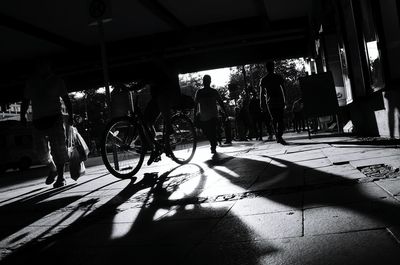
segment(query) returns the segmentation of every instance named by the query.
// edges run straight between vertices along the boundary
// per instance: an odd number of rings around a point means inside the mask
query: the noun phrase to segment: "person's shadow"
[[[265,158],[270,159],[271,163],[245,158],[236,158],[224,155],[219,155],[219,157],[208,161],[208,166],[213,169],[220,175],[229,180],[236,185],[240,185],[246,192],[250,191],[267,199],[276,201],[289,206],[297,207],[298,203],[294,201],[278,201],[283,197],[274,195],[300,193],[316,191],[320,189],[325,189],[342,187],[348,189],[352,195],[347,202],[345,198],[340,199],[341,194],[334,196],[340,201],[332,201],[332,197],[328,196],[323,196],[309,197],[308,205],[317,205],[324,206],[345,203],[344,207],[350,208],[360,213],[387,224],[400,223],[400,204],[394,203],[389,200],[381,200],[371,197],[362,190],[358,184],[373,182],[373,180],[366,177],[363,179],[350,179],[343,176],[304,166],[276,157],[262,156]],[[378,208],[387,209],[382,214],[378,213],[373,213],[365,209],[352,208],[355,202],[367,202],[374,201]],[[238,174],[239,175],[243,174],[243,165],[247,165],[253,169],[247,181],[241,180],[229,173],[215,166],[221,165]],[[305,178],[306,175],[315,177],[307,184]],[[386,193],[387,197],[391,196]],[[309,206],[303,205],[305,207]]]
[[[325,171],[300,165],[283,159],[273,157],[263,156],[268,162],[251,159],[228,156],[221,154],[206,162],[208,166],[233,184],[242,187],[244,191],[240,194],[226,195],[234,200],[240,200],[244,198],[263,198],[282,206],[288,206],[291,210],[304,212],[308,210],[312,213],[318,207],[332,207],[333,211],[338,209],[343,211],[343,217],[335,215],[329,217],[338,219],[337,223],[343,222],[341,226],[333,222],[331,227],[326,224],[320,224],[325,220],[313,220],[313,216],[309,215],[308,224],[303,223],[303,236],[311,236],[328,233],[335,233],[352,232],[360,230],[380,229],[400,224],[400,204],[392,196],[376,185],[367,186],[374,180],[367,178],[353,179]],[[379,262],[374,254],[365,249],[362,254],[357,256],[357,264],[375,264]],[[355,224],[341,220],[339,218],[349,218],[348,213],[359,216],[360,220],[365,220]],[[336,246],[332,245],[331,249],[325,249],[326,253],[321,256],[326,257],[335,252]],[[320,255],[304,257],[309,261],[319,261]],[[247,176],[248,180],[241,180],[239,176]],[[315,176],[309,179],[306,183],[306,176]],[[251,171],[245,169],[247,164]],[[325,222],[332,222],[327,218]]]

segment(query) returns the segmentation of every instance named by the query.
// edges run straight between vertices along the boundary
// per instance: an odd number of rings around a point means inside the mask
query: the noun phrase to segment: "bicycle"
[[[106,126],[101,143],[101,151],[103,162],[110,173],[115,176],[122,179],[129,178],[135,175],[141,168],[146,156],[150,155],[157,162],[160,160],[163,153],[174,161],[179,164],[185,164],[191,161],[194,155],[197,144],[197,140],[196,131],[192,121],[182,110],[178,110],[171,118],[171,122],[173,130],[168,136],[166,133],[166,126],[164,126],[164,122],[160,121],[154,126],[154,131],[145,121],[142,112],[138,106],[139,98],[139,90],[134,89],[129,92],[129,110],[127,115],[122,117],[113,118]]]

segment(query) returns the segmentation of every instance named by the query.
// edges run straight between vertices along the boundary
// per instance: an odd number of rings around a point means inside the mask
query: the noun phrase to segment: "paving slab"
[[[326,157],[324,153],[320,150],[310,150],[312,151],[307,151],[294,153],[285,155],[277,155],[273,157],[277,158],[291,162],[297,162],[310,160],[317,159],[325,158]]]
[[[198,247],[185,259],[185,263],[196,264],[222,265],[226,264],[235,265],[271,264],[310,265],[340,265],[344,264],[349,265],[360,265],[358,264],[371,265],[382,264],[393,265],[397,264],[400,257],[400,247],[385,230],[377,230],[373,231],[365,231],[342,234],[333,234],[318,236],[308,236],[295,238],[229,243],[203,243]]]
[[[308,236],[313,235],[336,233],[365,230],[378,229],[400,224],[400,202],[390,198],[379,201],[365,203],[349,204],[337,206],[332,206],[307,209],[304,212],[304,234]]]
[[[230,211],[230,214],[240,216],[260,214],[280,212],[285,212],[292,211],[301,210],[302,206],[303,193],[296,193],[294,194],[275,195],[265,196],[259,195],[259,197],[252,198],[240,200],[237,201]]]
[[[0,246],[1,250],[7,250],[5,251],[1,251],[0,261],[13,252],[20,248],[24,247],[33,242],[39,242],[44,241],[60,233],[63,230],[67,227],[59,225],[55,227],[49,226],[42,226],[38,227],[26,226],[12,234],[4,238],[0,242]],[[0,233],[7,229],[7,233],[9,233],[9,228],[5,227],[0,229]]]
[[[228,201],[226,202],[203,203],[197,204],[189,204],[180,206],[176,206],[171,209],[165,214],[159,218],[155,220],[159,221],[164,219],[173,220],[177,220],[200,219],[204,219],[221,218],[225,216],[230,210],[237,201]]]
[[[375,183],[381,187],[393,196],[400,196],[400,179],[398,178],[394,179],[386,179],[378,181]]]
[[[301,166],[303,167],[312,169],[313,168],[318,168],[325,167],[333,165],[332,164],[330,160],[326,158],[319,158],[321,159],[316,159],[303,161],[299,161],[295,163],[297,166]]]
[[[260,174],[256,182],[248,189],[253,191],[260,190],[277,189],[275,188],[291,187],[302,186],[304,183],[303,172],[304,174],[304,168],[295,164],[297,163],[287,161],[280,158],[274,157],[268,165]]]
[[[302,211],[289,211],[287,212],[272,213],[243,216],[227,216],[220,221],[205,240],[208,242],[227,242],[250,241],[263,239],[267,239],[293,237],[297,237],[302,236]]]
[[[390,166],[394,168],[400,168],[400,155],[395,155],[393,156],[377,157],[369,159],[366,159],[351,161],[350,162],[351,165],[356,168],[368,166],[373,165],[381,164],[385,164]]]
[[[365,175],[351,165],[347,164],[345,165],[335,165],[317,168],[315,169],[307,169],[304,174],[305,174],[305,183],[308,184],[323,183],[336,182],[340,182],[348,180],[355,180],[365,178]]]
[[[177,245],[176,244],[164,245],[140,246],[125,246],[113,245],[111,241],[108,246],[91,246],[69,245],[64,245],[61,243],[57,243],[35,254],[35,252],[9,260],[10,264],[54,264],[54,257],[64,257],[57,260],[57,264],[91,264],[95,265],[116,264],[134,264],[143,265],[174,264],[181,264],[187,252],[194,247],[190,243]],[[68,255],[64,254],[67,250]]]
[[[294,143],[289,143],[289,145],[287,147],[287,152],[285,153],[289,154],[307,151],[318,150],[325,148],[329,148],[331,146],[328,144],[323,144],[325,143],[318,144],[314,144],[310,143],[306,144],[293,142]]]
[[[72,229],[72,233],[68,233],[69,235],[64,237],[63,242],[64,245],[79,245],[85,247],[98,247],[110,245],[117,246],[130,246],[159,245],[192,244],[199,242],[206,237],[217,223],[219,219],[179,220],[169,220],[163,219],[159,221],[153,221],[154,212],[140,212],[134,222],[100,223],[92,224],[86,227],[77,227],[80,229]]]
[[[256,149],[251,151],[252,156],[253,155],[270,156],[284,155],[286,152],[286,148],[278,147],[279,148],[269,149]]]
[[[304,191],[304,203],[303,205],[304,209],[327,206],[328,205],[343,205],[351,203],[361,203],[385,200],[391,197],[387,192],[373,182],[371,183],[365,183],[345,185],[330,185],[323,187],[322,186],[313,188],[312,186],[310,191]]]
[[[400,150],[398,149],[377,149],[379,150],[365,151],[345,154],[335,155],[331,155],[327,153],[326,154],[329,160],[334,164],[341,164],[347,162],[361,160],[379,158],[383,157],[396,156],[400,156]]]
[[[365,147],[362,145],[355,146],[353,145],[330,145],[330,147],[325,148],[322,150],[326,156],[327,156],[350,155],[356,153],[362,153],[370,151],[384,150],[386,148],[379,147],[381,146],[375,147]]]
[[[387,229],[391,236],[394,238],[396,242],[400,245],[400,226],[390,226],[392,227],[388,227]]]

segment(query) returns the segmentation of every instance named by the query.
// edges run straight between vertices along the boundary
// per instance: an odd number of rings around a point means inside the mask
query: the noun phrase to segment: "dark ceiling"
[[[0,1],[0,25],[1,43],[0,56],[2,76],[0,80],[1,102],[20,99],[23,85],[32,68],[32,63],[36,57],[47,56],[53,58],[55,71],[65,78],[71,91],[101,86],[103,81],[99,35],[99,26],[89,24],[94,21],[88,7],[98,6],[93,4],[106,3],[104,31],[111,81],[132,79],[141,74],[141,65],[150,59],[153,53],[161,53],[171,66],[183,73],[263,61],[271,59],[307,56],[309,52],[309,29],[312,0],[134,0],[127,1],[123,0],[40,0],[36,1],[22,0]]]

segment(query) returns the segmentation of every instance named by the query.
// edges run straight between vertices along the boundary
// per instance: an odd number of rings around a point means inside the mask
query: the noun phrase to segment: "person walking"
[[[232,145],[232,129],[231,122],[228,117],[223,121],[224,132],[225,134],[225,140],[224,145]]]
[[[249,88],[245,88],[240,94],[238,102],[239,109],[238,118],[238,133],[239,141],[248,141],[249,138],[251,138],[251,132],[250,132],[252,127],[251,123],[251,119],[249,109],[250,97]]]
[[[298,133],[299,133],[305,129],[305,125],[303,111],[304,105],[301,97],[294,102],[292,107],[293,117],[293,123],[294,131]]]
[[[274,129],[277,142],[281,144],[285,145],[286,143],[283,138],[284,126],[284,110],[286,106],[286,100],[284,86],[284,80],[282,76],[274,72],[274,61],[266,62],[266,67],[267,73],[260,81],[260,105],[263,109],[264,113],[268,111],[271,117],[272,121],[272,125]],[[266,104],[262,104],[264,100]]]
[[[256,91],[251,90],[251,96],[249,106],[249,110],[250,116],[252,123],[252,137],[256,138],[256,140],[258,140],[262,141],[263,131],[263,120],[264,120],[259,103],[259,99],[257,94]]]
[[[55,188],[61,187],[66,185],[66,181],[64,177],[64,170],[65,164],[68,160],[68,153],[66,143],[66,136],[60,99],[62,98],[68,114],[68,124],[72,126],[73,118],[72,105],[68,95],[64,81],[52,72],[50,61],[44,59],[37,62],[35,72],[31,78],[27,82],[24,91],[24,99],[21,105],[20,120],[25,126],[27,121],[26,115],[30,102],[32,105],[32,113],[33,135],[34,147],[38,153],[42,162],[48,166],[49,172],[45,182],[48,186],[53,183]]]
[[[218,114],[217,103],[222,107],[224,116],[227,117],[227,112],[220,96],[216,89],[211,88],[211,75],[203,75],[203,86],[205,87],[197,91],[195,95],[195,115],[199,115],[199,119],[201,126],[202,131],[210,142],[211,149],[211,153],[216,154],[217,138],[217,134]]]

